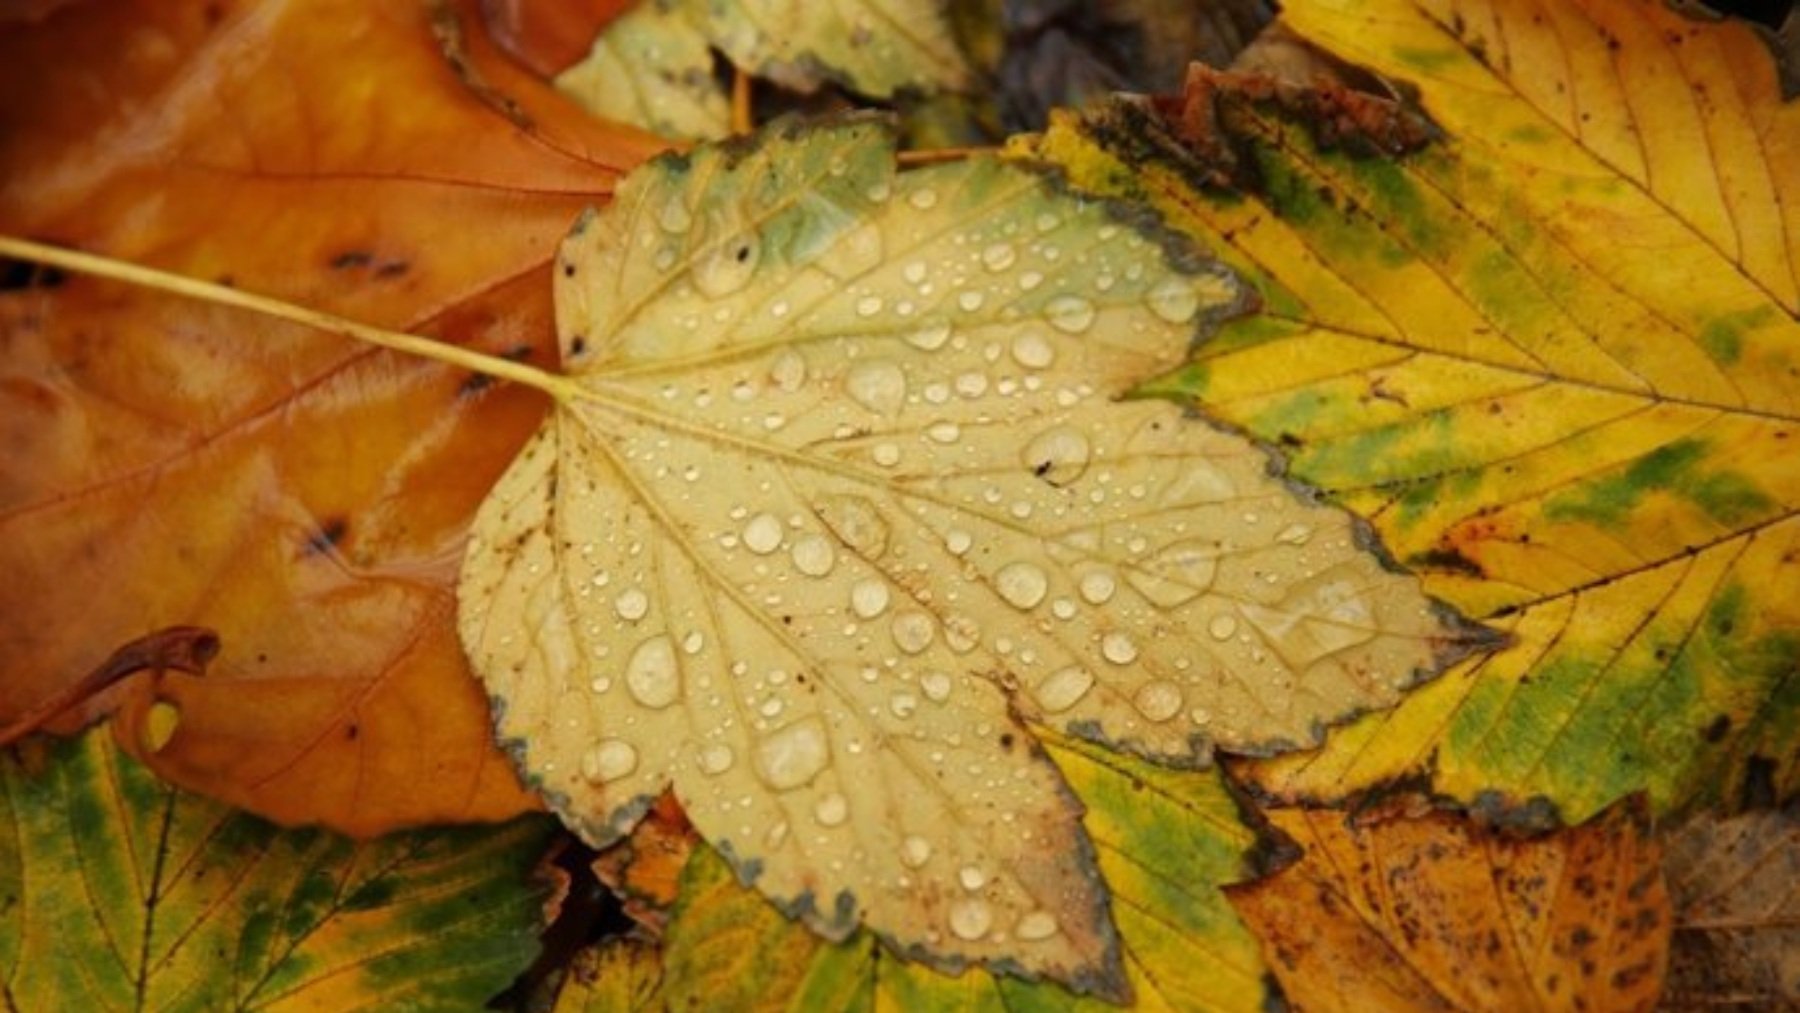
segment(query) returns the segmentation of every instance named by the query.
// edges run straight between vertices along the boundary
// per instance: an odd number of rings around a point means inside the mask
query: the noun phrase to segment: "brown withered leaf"
[[[1264,954],[1288,997],[1299,1009],[1462,1010],[1645,1010],[1653,1008],[1662,983],[1671,921],[1657,845],[1641,815],[1622,804],[1586,826],[1535,840],[1516,840],[1448,813],[1391,817],[1351,826],[1338,811],[1279,811],[1272,821],[1305,848],[1299,863],[1269,879],[1226,889],[1235,907],[1263,943]]]
[[[500,818],[532,804],[490,741],[485,704],[468,675],[452,629],[453,584],[467,517],[543,412],[541,399],[459,372],[248,315],[54,272],[8,271],[0,309],[0,568],[0,723],[30,709],[94,667],[108,646],[161,626],[195,622],[216,629],[227,648],[206,677],[167,676],[160,693],[180,719],[160,751],[126,740],[165,778],[282,821],[321,821],[358,834],[435,820]],[[519,89],[526,127],[472,92],[441,53],[425,7],[312,0],[288,5],[77,5],[0,39],[0,230],[54,240],[505,354],[546,359],[552,348],[546,262],[568,222],[649,150],[641,137],[591,127],[523,75],[488,74],[489,85]]]
[[[1792,806],[1784,810],[1758,812],[1723,820],[1704,815],[1689,822],[1669,838],[1665,870],[1674,907],[1675,928],[1664,1008],[1686,1010],[1800,1009],[1800,815]]]

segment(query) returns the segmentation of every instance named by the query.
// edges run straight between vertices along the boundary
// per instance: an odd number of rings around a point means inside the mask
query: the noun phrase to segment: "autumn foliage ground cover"
[[[544,372],[504,378],[194,298],[9,260],[0,297],[0,726],[80,696],[0,770],[0,975],[8,1008],[537,1005],[561,1009],[1018,1007],[1555,1009],[1791,1001],[1799,576],[1792,450],[1800,375],[1800,122],[1767,37],[1647,4],[1294,3],[1233,70],[1200,69],[1074,110],[1002,142],[1002,123],[1044,96],[1042,61],[1089,17],[852,3],[810,23],[785,4],[80,3],[0,9],[0,230],[448,342]],[[1162,34],[1238,50],[1266,17],[1243,5]],[[807,113],[726,148],[687,148],[787,105]],[[761,666],[741,708],[704,702],[738,660]],[[1148,2],[1101,27],[1147,30],[1175,13]],[[988,149],[895,159],[893,145],[948,141]],[[1100,31],[1062,67],[1111,59]],[[214,641],[139,639],[168,627],[202,627]],[[900,124],[845,115],[875,103]]]

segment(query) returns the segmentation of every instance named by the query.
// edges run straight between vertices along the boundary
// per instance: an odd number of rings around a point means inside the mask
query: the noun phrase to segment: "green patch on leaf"
[[[1548,500],[1544,516],[1554,521],[1579,521],[1599,525],[1620,524],[1652,494],[1661,491],[1688,500],[1721,524],[1738,525],[1768,512],[1775,504],[1746,476],[1727,470],[1707,470],[1712,448],[1702,439],[1684,439],[1664,445],[1634,462],[1621,473],[1597,479]]]

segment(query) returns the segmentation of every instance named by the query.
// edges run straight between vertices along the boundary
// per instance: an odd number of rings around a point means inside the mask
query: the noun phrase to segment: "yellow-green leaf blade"
[[[537,951],[540,892],[526,883],[550,827],[536,817],[495,828],[439,829],[359,843],[319,830],[283,830],[217,803],[174,791],[116,749],[110,735],[98,731],[52,744],[31,770],[11,756],[0,763],[0,894],[12,900],[0,909],[0,965],[10,1002],[27,1009],[196,1008],[268,1009],[480,1006],[525,969]]]
[[[814,3],[801,0],[687,0],[686,10],[717,47],[742,68],[800,91],[811,91],[827,80],[835,80],[870,98],[887,98],[902,90],[927,92],[959,89],[968,84],[971,73],[938,0],[828,0]]]
[[[667,0],[639,4],[612,23],[595,40],[588,56],[556,76],[556,86],[597,116],[639,126],[666,137],[694,140],[718,139],[730,133],[730,111],[726,94],[713,75],[713,59],[707,38],[684,10]]]
[[[1800,642],[1794,550],[1800,478],[1785,447],[1796,435],[1800,324],[1770,293],[1775,283],[1694,223],[1698,212],[1631,178],[1509,91],[1495,63],[1455,37],[1456,18],[1430,18],[1409,5],[1311,5],[1289,12],[1351,56],[1418,77],[1424,109],[1455,129],[1427,150],[1388,161],[1320,149],[1304,126],[1268,108],[1230,99],[1221,111],[1262,185],[1254,199],[1228,202],[1193,192],[1171,164],[1147,166],[1132,185],[1262,284],[1271,318],[1229,328],[1180,382],[1207,408],[1288,449],[1295,473],[1371,519],[1399,560],[1425,571],[1432,592],[1517,636],[1511,652],[1467,663],[1388,713],[1343,730],[1323,752],[1259,765],[1256,776],[1287,794],[1334,797],[1430,767],[1438,788],[1464,799],[1519,805],[1538,797],[1577,820],[1640,788],[1663,807],[1736,799],[1746,784],[1792,785],[1797,704],[1790,668]],[[1097,186],[1111,160],[1071,130],[1056,130],[1042,143]],[[1122,108],[1108,115],[1144,137],[1149,123]],[[1485,24],[1482,6],[1459,9],[1468,25]]]
[[[1096,841],[1099,862],[1112,891],[1134,1008],[1146,1010],[1260,1010],[1270,1001],[1265,971],[1255,939],[1235,916],[1220,887],[1253,877],[1258,837],[1240,822],[1238,807],[1216,772],[1170,771],[1071,739],[1050,746],[1059,767],[1089,807],[1083,822]],[[900,960],[864,932],[841,944],[824,946],[734,882],[724,862],[704,853],[691,864],[683,880],[683,898],[667,935],[668,1001],[672,1009],[697,1001],[757,1011],[840,1011],[934,1009],[985,1011],[1060,1010],[1099,1011],[1113,1007],[1050,986],[999,978],[977,968],[954,978]]]
[[[1022,722],[1033,719],[1167,763],[1206,764],[1215,749],[1268,752],[1315,741],[1323,724],[1396,701],[1403,688],[1481,642],[1368,552],[1350,519],[1274,478],[1259,447],[1188,419],[1169,402],[1124,399],[1139,381],[1178,365],[1202,325],[1240,306],[1237,280],[1188,247],[1017,167],[984,158],[897,174],[887,130],[867,120],[820,128],[774,127],[753,141],[654,162],[566,241],[558,272],[559,328],[570,376],[580,385],[501,482],[478,518],[460,592],[464,643],[501,707],[500,731],[564,817],[595,842],[623,832],[670,782],[697,828],[764,892],[832,939],[866,922],[901,949],[955,967],[971,959],[1108,992],[1118,981],[1111,927],[1074,801]]]

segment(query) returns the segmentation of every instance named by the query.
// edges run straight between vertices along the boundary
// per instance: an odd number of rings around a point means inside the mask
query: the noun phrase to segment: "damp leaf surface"
[[[1172,765],[1204,765],[1215,750],[1272,751],[1314,742],[1323,723],[1396,701],[1404,688],[1478,640],[1362,547],[1350,518],[1271,477],[1265,451],[1153,399],[1120,400],[1139,380],[1178,365],[1202,324],[1241,307],[1241,285],[1218,264],[1016,166],[985,157],[897,174],[888,130],[873,120],[812,129],[778,125],[749,144],[705,148],[650,164],[565,242],[557,269],[558,326],[569,389],[477,515],[459,593],[462,640],[496,704],[499,735],[552,806],[594,844],[615,840],[670,783],[699,832],[767,895],[832,939],[866,922],[900,951],[952,966],[972,960],[1113,993],[1119,960],[1078,805],[1026,725],[1034,720]]]
[[[1418,85],[1421,106],[1443,135],[1414,154],[1372,158],[1315,140],[1320,127],[1243,96],[1224,95],[1217,116],[1256,182],[1242,198],[1197,192],[1178,156],[1156,165],[1154,133],[1119,106],[1083,127],[1053,130],[1040,149],[1094,187],[1149,199],[1258,284],[1266,313],[1226,329],[1178,384],[1199,406],[1287,449],[1293,474],[1370,520],[1398,559],[1422,572],[1432,593],[1514,637],[1509,649],[1468,662],[1402,704],[1335,733],[1323,751],[1253,765],[1251,776],[1287,799],[1337,799],[1395,778],[1425,774],[1438,792],[1537,821],[1580,821],[1639,789],[1661,810],[1737,804],[1764,784],[1787,796],[1800,763],[1800,688],[1791,675],[1800,647],[1800,477],[1790,445],[1800,436],[1800,332],[1793,283],[1799,106],[1782,100],[1768,52],[1745,25],[1691,21],[1656,3],[1532,4],[1284,4],[1290,28],[1338,56]]]
[[[1263,953],[1289,1001],[1303,1009],[1505,1009],[1649,1011],[1657,1006],[1667,960],[1671,922],[1659,848],[1644,819],[1621,807],[1585,826],[1525,841],[1447,813],[1379,818],[1352,827],[1339,811],[1276,810],[1271,820],[1305,850],[1298,864],[1266,879],[1226,891],[1262,944]]]
[[[537,953],[544,889],[529,878],[555,824],[546,816],[527,817],[505,825],[409,832],[362,844],[319,829],[284,830],[228,806],[171,788],[96,730],[37,751],[0,757],[0,922],[0,972],[10,1008],[295,1010],[366,1008],[479,1008],[529,965]]]

